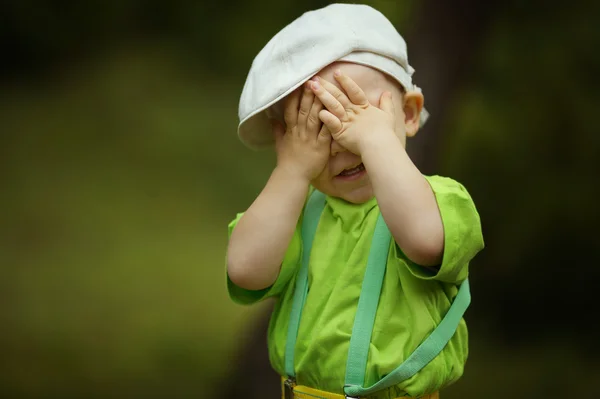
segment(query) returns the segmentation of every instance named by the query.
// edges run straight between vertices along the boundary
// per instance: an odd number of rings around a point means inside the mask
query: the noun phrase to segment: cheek
[[[333,195],[332,189],[332,182],[329,176],[329,163],[325,168],[321,174],[311,181],[311,185],[320,191],[328,195]]]
[[[321,188],[327,185],[328,181],[329,181],[328,176],[328,167],[326,167],[323,172],[312,181],[311,180],[311,185],[312,185],[316,188],[322,191]]]

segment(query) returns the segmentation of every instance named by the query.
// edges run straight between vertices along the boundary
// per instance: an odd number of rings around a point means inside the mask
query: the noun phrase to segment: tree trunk
[[[407,142],[407,149],[410,156],[422,173],[427,175],[436,173],[443,148],[444,136],[452,133],[442,131],[449,114],[445,111],[453,109],[461,87],[470,82],[469,71],[473,69],[474,59],[482,46],[485,34],[492,21],[493,12],[497,10],[500,3],[496,0],[492,1],[460,0],[451,2],[430,0],[417,2],[417,9],[415,13],[415,23],[405,36],[408,45],[409,61],[416,71],[413,80],[423,90],[426,107],[431,115],[428,121],[416,136]]]

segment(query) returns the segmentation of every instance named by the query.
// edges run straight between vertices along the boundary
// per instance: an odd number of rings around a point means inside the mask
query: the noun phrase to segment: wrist
[[[292,165],[281,164],[281,165],[278,164],[275,168],[272,175],[275,178],[284,182],[289,185],[297,185],[303,187],[308,187],[310,184],[310,178],[306,175],[308,174],[304,172],[299,168],[295,167]]]
[[[385,129],[378,129],[363,135],[362,139],[359,143],[359,147],[361,156],[371,153],[377,153],[380,151],[395,148],[398,146],[403,147],[400,140],[393,130],[387,128]]]

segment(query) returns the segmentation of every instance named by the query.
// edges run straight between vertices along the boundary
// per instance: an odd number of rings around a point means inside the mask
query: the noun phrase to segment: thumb
[[[329,130],[325,124],[322,124],[320,131],[317,138],[319,140],[317,141],[325,142],[329,142],[331,139],[331,134]]]
[[[380,104],[379,108],[388,114],[392,116],[396,115],[395,114],[395,112],[394,105],[392,95],[389,91],[384,91],[381,96],[380,99]]]

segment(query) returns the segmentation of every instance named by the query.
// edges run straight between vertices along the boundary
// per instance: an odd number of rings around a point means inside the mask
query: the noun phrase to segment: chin
[[[361,204],[366,202],[372,199],[374,195],[372,188],[370,184],[366,185],[358,188],[348,192],[340,193],[340,198],[341,198],[351,203],[357,204]]]
[[[361,204],[371,200],[374,196],[374,192],[367,174],[359,181],[355,182],[355,184],[349,185],[345,184],[341,185],[336,184],[330,180],[315,180],[310,183],[318,190],[331,197],[340,198],[348,202],[355,204]]]

